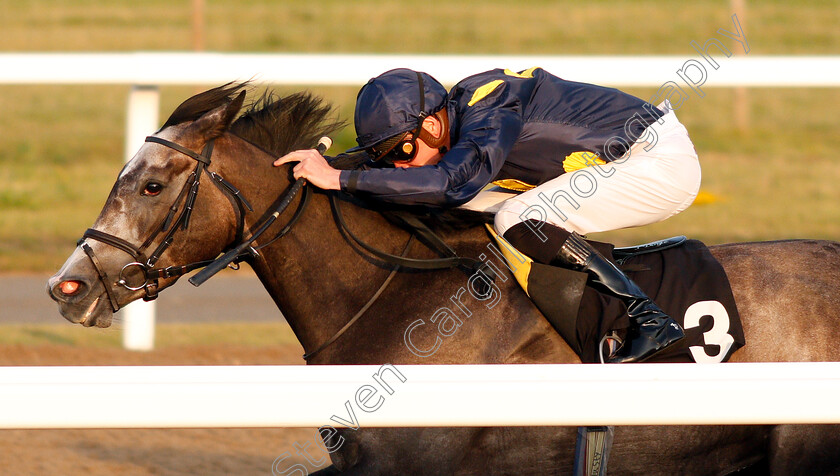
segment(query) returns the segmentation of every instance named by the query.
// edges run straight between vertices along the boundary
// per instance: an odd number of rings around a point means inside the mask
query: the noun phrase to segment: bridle
[[[144,300],[149,301],[158,298],[159,280],[179,276],[212,263],[214,260],[199,261],[185,265],[162,268],[155,268],[156,263],[171,244],[177,231],[187,229],[201,182],[201,177],[206,173],[214,184],[220,189],[235,206],[237,221],[236,242],[241,241],[244,231],[246,210],[253,212],[251,205],[242,195],[239,190],[215,172],[209,171],[214,144],[213,138],[206,144],[200,154],[171,141],[150,135],[144,141],[163,145],[196,160],[197,164],[161,223],[139,247],[117,236],[91,228],[85,231],[78,244],[90,259],[105,289],[114,312],[120,309],[114,291],[114,286],[118,285],[132,291],[143,289],[145,293]],[[88,239],[98,241],[118,249],[132,256],[133,260],[122,267],[116,282],[112,282],[89,244]],[[131,272],[134,267],[142,274],[142,284],[139,280],[132,282]],[[160,235],[166,233],[158,246],[147,256],[147,252]],[[176,218],[181,202],[185,199],[184,207]]]
[[[171,141],[150,135],[145,141],[163,145],[197,160],[196,169],[191,173],[163,221],[139,247],[117,236],[91,228],[85,231],[78,244],[90,259],[105,289],[114,312],[120,309],[114,293],[114,286],[118,285],[133,291],[144,289],[144,300],[149,301],[158,298],[159,280],[180,276],[206,266],[205,273],[215,266],[219,269],[228,263],[237,270],[239,262],[257,256],[259,250],[271,244],[288,233],[301,216],[309,201],[311,187],[304,187],[304,181],[300,178],[280,196],[273,214],[262,221],[250,237],[244,239],[245,217],[246,210],[253,212],[251,205],[242,195],[239,190],[216,173],[208,170],[215,141],[211,139],[200,154]],[[346,324],[321,346],[303,356],[307,360],[334,342],[362,316],[389,284],[399,268],[434,270],[459,268],[470,276],[481,272],[493,281],[496,275],[490,267],[478,260],[459,256],[424,224],[409,214],[394,215],[410,230],[411,235],[402,253],[395,255],[383,252],[367,244],[350,231],[342,215],[337,194],[330,194],[330,200],[335,219],[340,231],[347,241],[355,244],[392,267],[391,273],[373,296]],[[237,225],[235,244],[229,247],[229,255],[241,248],[245,250],[231,261],[224,256],[180,266],[155,268],[156,263],[171,244],[178,229],[187,230],[200,185],[200,179],[205,172],[235,206]],[[134,260],[121,268],[117,281],[112,283],[93,250],[87,242],[88,238],[116,248],[132,256]],[[276,217],[281,214],[301,188],[303,191],[297,209],[284,227],[271,239],[256,247],[250,245],[270,227]],[[434,259],[413,259],[406,256],[415,235],[443,257]],[[143,283],[130,283],[127,271],[135,267],[142,273]],[[146,252],[162,233],[167,233],[160,243],[147,258]],[[175,218],[184,197],[186,201],[182,212]],[[212,276],[212,272],[201,282]]]

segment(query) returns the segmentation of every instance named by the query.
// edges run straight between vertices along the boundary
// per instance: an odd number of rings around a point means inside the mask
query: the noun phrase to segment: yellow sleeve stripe
[[[530,68],[519,73],[514,72],[509,69],[505,69],[504,72],[507,75],[523,79],[532,78],[535,70],[540,68],[535,66],[535,67]]]
[[[502,80],[494,80],[478,88],[477,88],[467,106],[472,106],[476,103],[490,94],[500,85],[505,82]]]
[[[565,172],[568,173],[594,165],[603,165],[607,163],[592,152],[586,151],[578,151],[580,152],[575,152],[566,156],[563,162],[563,167]]]

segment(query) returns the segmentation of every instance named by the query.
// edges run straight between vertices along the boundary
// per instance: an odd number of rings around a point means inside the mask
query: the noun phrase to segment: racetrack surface
[[[137,475],[238,475],[271,474],[272,461],[284,452],[290,453],[290,457],[282,462],[281,470],[306,461],[294,452],[294,441],[314,443],[315,429],[111,429],[107,430],[0,430],[0,475]],[[258,347],[217,343],[212,345],[170,346],[149,352],[134,352],[116,348],[93,348],[65,345],[0,345],[0,365],[267,365],[302,364],[302,349],[297,342]],[[284,322],[281,314],[253,273],[244,270],[237,273],[224,272],[196,289],[184,281],[163,292],[157,306],[157,323]],[[59,315],[56,304],[45,294],[47,275],[13,274],[0,276],[0,324],[70,325]],[[60,395],[67,403],[67,412],[96,412],[97,402],[76,402],[71,395]],[[323,454],[312,452],[319,459]],[[229,402],[234,406],[243,402]]]
[[[307,464],[302,456],[297,456],[293,445],[296,441],[314,448],[315,429],[112,429],[104,430],[0,430],[0,475],[82,475],[86,476],[205,475],[244,475],[271,474],[272,461],[287,451],[291,456],[282,462],[280,469],[286,469],[296,463]],[[298,345],[252,348],[241,346],[201,346],[170,348],[144,353],[132,352],[119,349],[93,349],[56,345],[44,346],[0,345],[0,364],[5,365],[175,365],[300,364],[301,349]],[[72,395],[55,396],[67,401],[67,412],[96,412],[97,402],[75,402]],[[317,459],[326,456],[316,449],[310,454]],[[229,402],[235,406],[243,402]],[[317,469],[308,464],[310,471]],[[15,411],[6,407],[3,411]]]

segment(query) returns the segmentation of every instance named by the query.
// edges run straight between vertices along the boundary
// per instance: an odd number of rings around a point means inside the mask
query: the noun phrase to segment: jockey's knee
[[[498,235],[503,236],[506,232],[517,224],[531,220],[542,222],[547,220],[546,212],[540,206],[532,206],[514,198],[506,201],[495,215],[494,223],[494,227]]]
[[[548,222],[544,212],[523,202],[508,200],[495,215],[494,225],[496,232],[515,248],[540,263],[547,264],[551,262],[559,249],[569,235],[569,231]]]
[[[685,192],[685,199],[682,204],[677,208],[676,214],[684,210],[693,203],[699,193],[702,175],[699,162],[694,161],[685,173],[685,179],[686,183],[683,188]]]

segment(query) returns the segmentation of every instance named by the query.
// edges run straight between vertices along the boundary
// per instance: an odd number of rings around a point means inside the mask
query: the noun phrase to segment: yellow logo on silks
[[[603,165],[607,163],[604,160],[598,157],[595,153],[588,151],[578,151],[580,152],[575,152],[566,156],[563,162],[563,167],[565,172],[568,173],[595,165]]]

